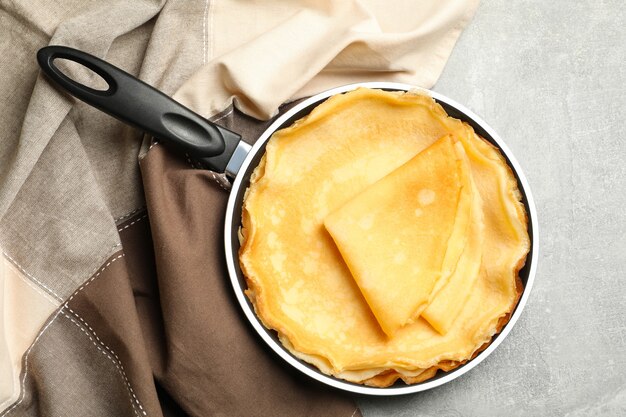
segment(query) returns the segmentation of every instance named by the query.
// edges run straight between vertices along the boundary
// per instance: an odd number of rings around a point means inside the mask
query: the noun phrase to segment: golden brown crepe
[[[484,222],[480,195],[473,180],[471,180],[471,202],[468,228],[466,232],[466,242],[461,255],[450,278],[440,286],[440,289],[431,296],[431,301],[421,315],[432,326],[441,334],[445,334],[451,328],[466,302],[477,278],[479,276],[482,258],[484,238]]]
[[[324,220],[324,225],[334,240],[372,312],[387,335],[393,336],[395,331],[420,315],[429,303],[436,284],[442,286],[456,266],[467,239],[471,204],[470,167],[462,145],[455,146],[453,138],[448,135],[443,137],[403,165],[364,190],[329,214]]]
[[[504,324],[517,301],[521,289],[517,277],[529,248],[526,217],[515,178],[500,153],[477,135],[468,125],[450,117],[428,96],[412,93],[395,93],[366,89],[359,89],[329,99],[305,118],[274,134],[267,144],[266,153],[253,175],[245,198],[242,216],[240,263],[249,287],[247,294],[264,326],[276,330],[281,341],[294,355],[317,366],[323,372],[346,380],[378,386],[389,386],[399,377],[410,384],[432,377],[437,369],[449,370],[472,358]],[[445,135],[451,135],[463,148],[469,160],[471,175],[479,199],[471,199],[472,207],[458,261],[448,269],[448,279],[433,288],[434,296],[423,314],[428,314],[431,325],[422,316],[399,328],[389,337],[382,330],[333,240],[324,227],[324,219],[332,212]],[[450,301],[442,295],[448,292],[456,302],[458,310],[453,317],[441,313]],[[478,273],[456,274],[459,269]],[[478,255],[481,259],[479,268],[473,260]]]

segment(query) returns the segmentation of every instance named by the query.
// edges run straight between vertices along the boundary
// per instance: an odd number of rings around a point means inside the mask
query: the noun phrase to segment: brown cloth
[[[173,159],[163,148],[156,146],[141,163],[156,259],[164,330],[166,336],[167,364],[155,368],[155,377],[177,399],[184,395],[186,408],[193,415],[289,416],[293,415],[316,416],[355,416],[360,415],[351,399],[336,392],[330,392],[318,383],[287,369],[287,365],[266,350],[239,310],[227,277],[223,249],[223,225],[227,192],[215,183],[210,172],[192,169],[185,161]],[[155,342],[159,342],[159,335],[155,335]]]
[[[458,35],[474,11],[477,0],[422,2],[419,11],[411,1],[395,0],[392,8],[373,1],[267,2],[264,6],[232,0],[58,0],[0,0],[0,221],[0,416],[306,416],[355,417],[361,414],[351,397],[329,389],[292,371],[265,348],[240,313],[227,283],[222,246],[222,225],[228,184],[217,174],[193,168],[187,159],[171,155],[160,145],[153,145],[138,132],[58,90],[41,75],[35,59],[37,49],[50,44],[72,46],[106,59],[170,95],[176,94],[194,109],[254,141],[267,122],[253,120],[233,108],[232,103],[262,118],[275,114],[279,104],[339,84],[368,79],[413,82],[428,88],[437,78]],[[93,82],[93,75],[69,67],[69,75]],[[282,39],[286,42],[277,50],[272,39]],[[259,57],[276,58],[264,63]]]

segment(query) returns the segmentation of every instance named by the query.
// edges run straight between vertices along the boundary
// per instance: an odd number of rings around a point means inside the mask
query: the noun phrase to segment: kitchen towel
[[[50,44],[70,45],[110,61],[187,104],[191,108],[254,141],[270,119],[280,111],[279,105],[337,85],[366,80],[402,81],[429,88],[437,79],[455,42],[476,8],[477,1],[286,1],[246,2],[231,0],[60,0],[0,1],[0,193],[0,416],[86,416],[255,415],[356,416],[360,414],[353,398],[331,391],[287,369],[261,345],[239,312],[228,288],[220,242],[227,183],[218,174],[196,168],[192,160],[172,154],[153,140],[57,90],[40,73],[35,59],[37,49]],[[79,79],[94,82],[93,75],[72,66],[66,71]]]

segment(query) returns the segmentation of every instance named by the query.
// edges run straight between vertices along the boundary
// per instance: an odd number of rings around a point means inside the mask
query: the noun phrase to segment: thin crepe
[[[431,301],[421,315],[432,326],[441,334],[447,333],[462,310],[472,290],[480,271],[483,251],[484,235],[484,218],[482,210],[482,200],[473,180],[471,180],[471,203],[469,221],[464,248],[454,271],[446,282],[442,282],[438,290],[431,295]]]
[[[328,215],[324,222],[369,306],[384,332],[390,337],[400,328],[420,315],[432,298],[436,284],[441,288],[455,269],[466,242],[471,208],[471,178],[469,164],[461,144],[455,146],[453,138],[447,135]]]
[[[332,97],[294,125],[275,133],[267,144],[266,153],[253,175],[244,203],[242,218],[240,262],[249,287],[247,292],[259,317],[268,328],[275,329],[284,345],[295,355],[315,365],[324,372],[347,380],[381,386],[389,385],[399,377],[410,383],[432,376],[434,368],[448,370],[470,359],[499,330],[517,302],[520,288],[516,277],[529,249],[526,217],[515,178],[498,150],[476,135],[470,126],[450,116],[429,96],[411,93],[394,93],[359,88],[349,93]],[[448,331],[442,335],[422,318],[401,328],[390,339],[381,329],[323,224],[324,217],[355,195],[400,166],[441,137],[451,133],[463,146],[470,161],[472,175],[483,204],[484,226],[483,255],[479,274],[464,305]]]

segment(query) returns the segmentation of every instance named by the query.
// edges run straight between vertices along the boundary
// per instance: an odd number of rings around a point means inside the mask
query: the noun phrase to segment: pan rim
[[[445,384],[465,374],[487,358],[502,342],[508,335],[520,317],[531,292],[535,277],[539,252],[537,211],[529,184],[518,161],[500,136],[481,118],[469,109],[453,100],[437,92],[408,84],[391,82],[364,82],[346,85],[327,90],[302,101],[277,119],[263,132],[246,157],[233,183],[227,204],[224,227],[224,245],[229,278],[239,305],[249,322],[261,338],[276,354],[294,368],[306,375],[324,384],[347,392],[375,396],[392,396],[409,394],[428,390]],[[332,96],[354,90],[360,87],[401,91],[415,90],[424,93],[441,102],[455,109],[484,129],[507,159],[516,176],[526,198],[529,220],[532,232],[530,237],[531,251],[526,261],[529,266],[528,277],[519,301],[510,319],[499,334],[495,335],[488,347],[463,366],[455,369],[440,378],[411,385],[380,388],[359,385],[330,376],[311,368],[295,357],[285,348],[268,334],[270,330],[265,328],[251,306],[239,282],[235,263],[238,259],[238,255],[232,251],[232,226],[239,189],[243,186],[244,173],[249,169],[255,155],[262,149],[273,133],[298,112]]]

